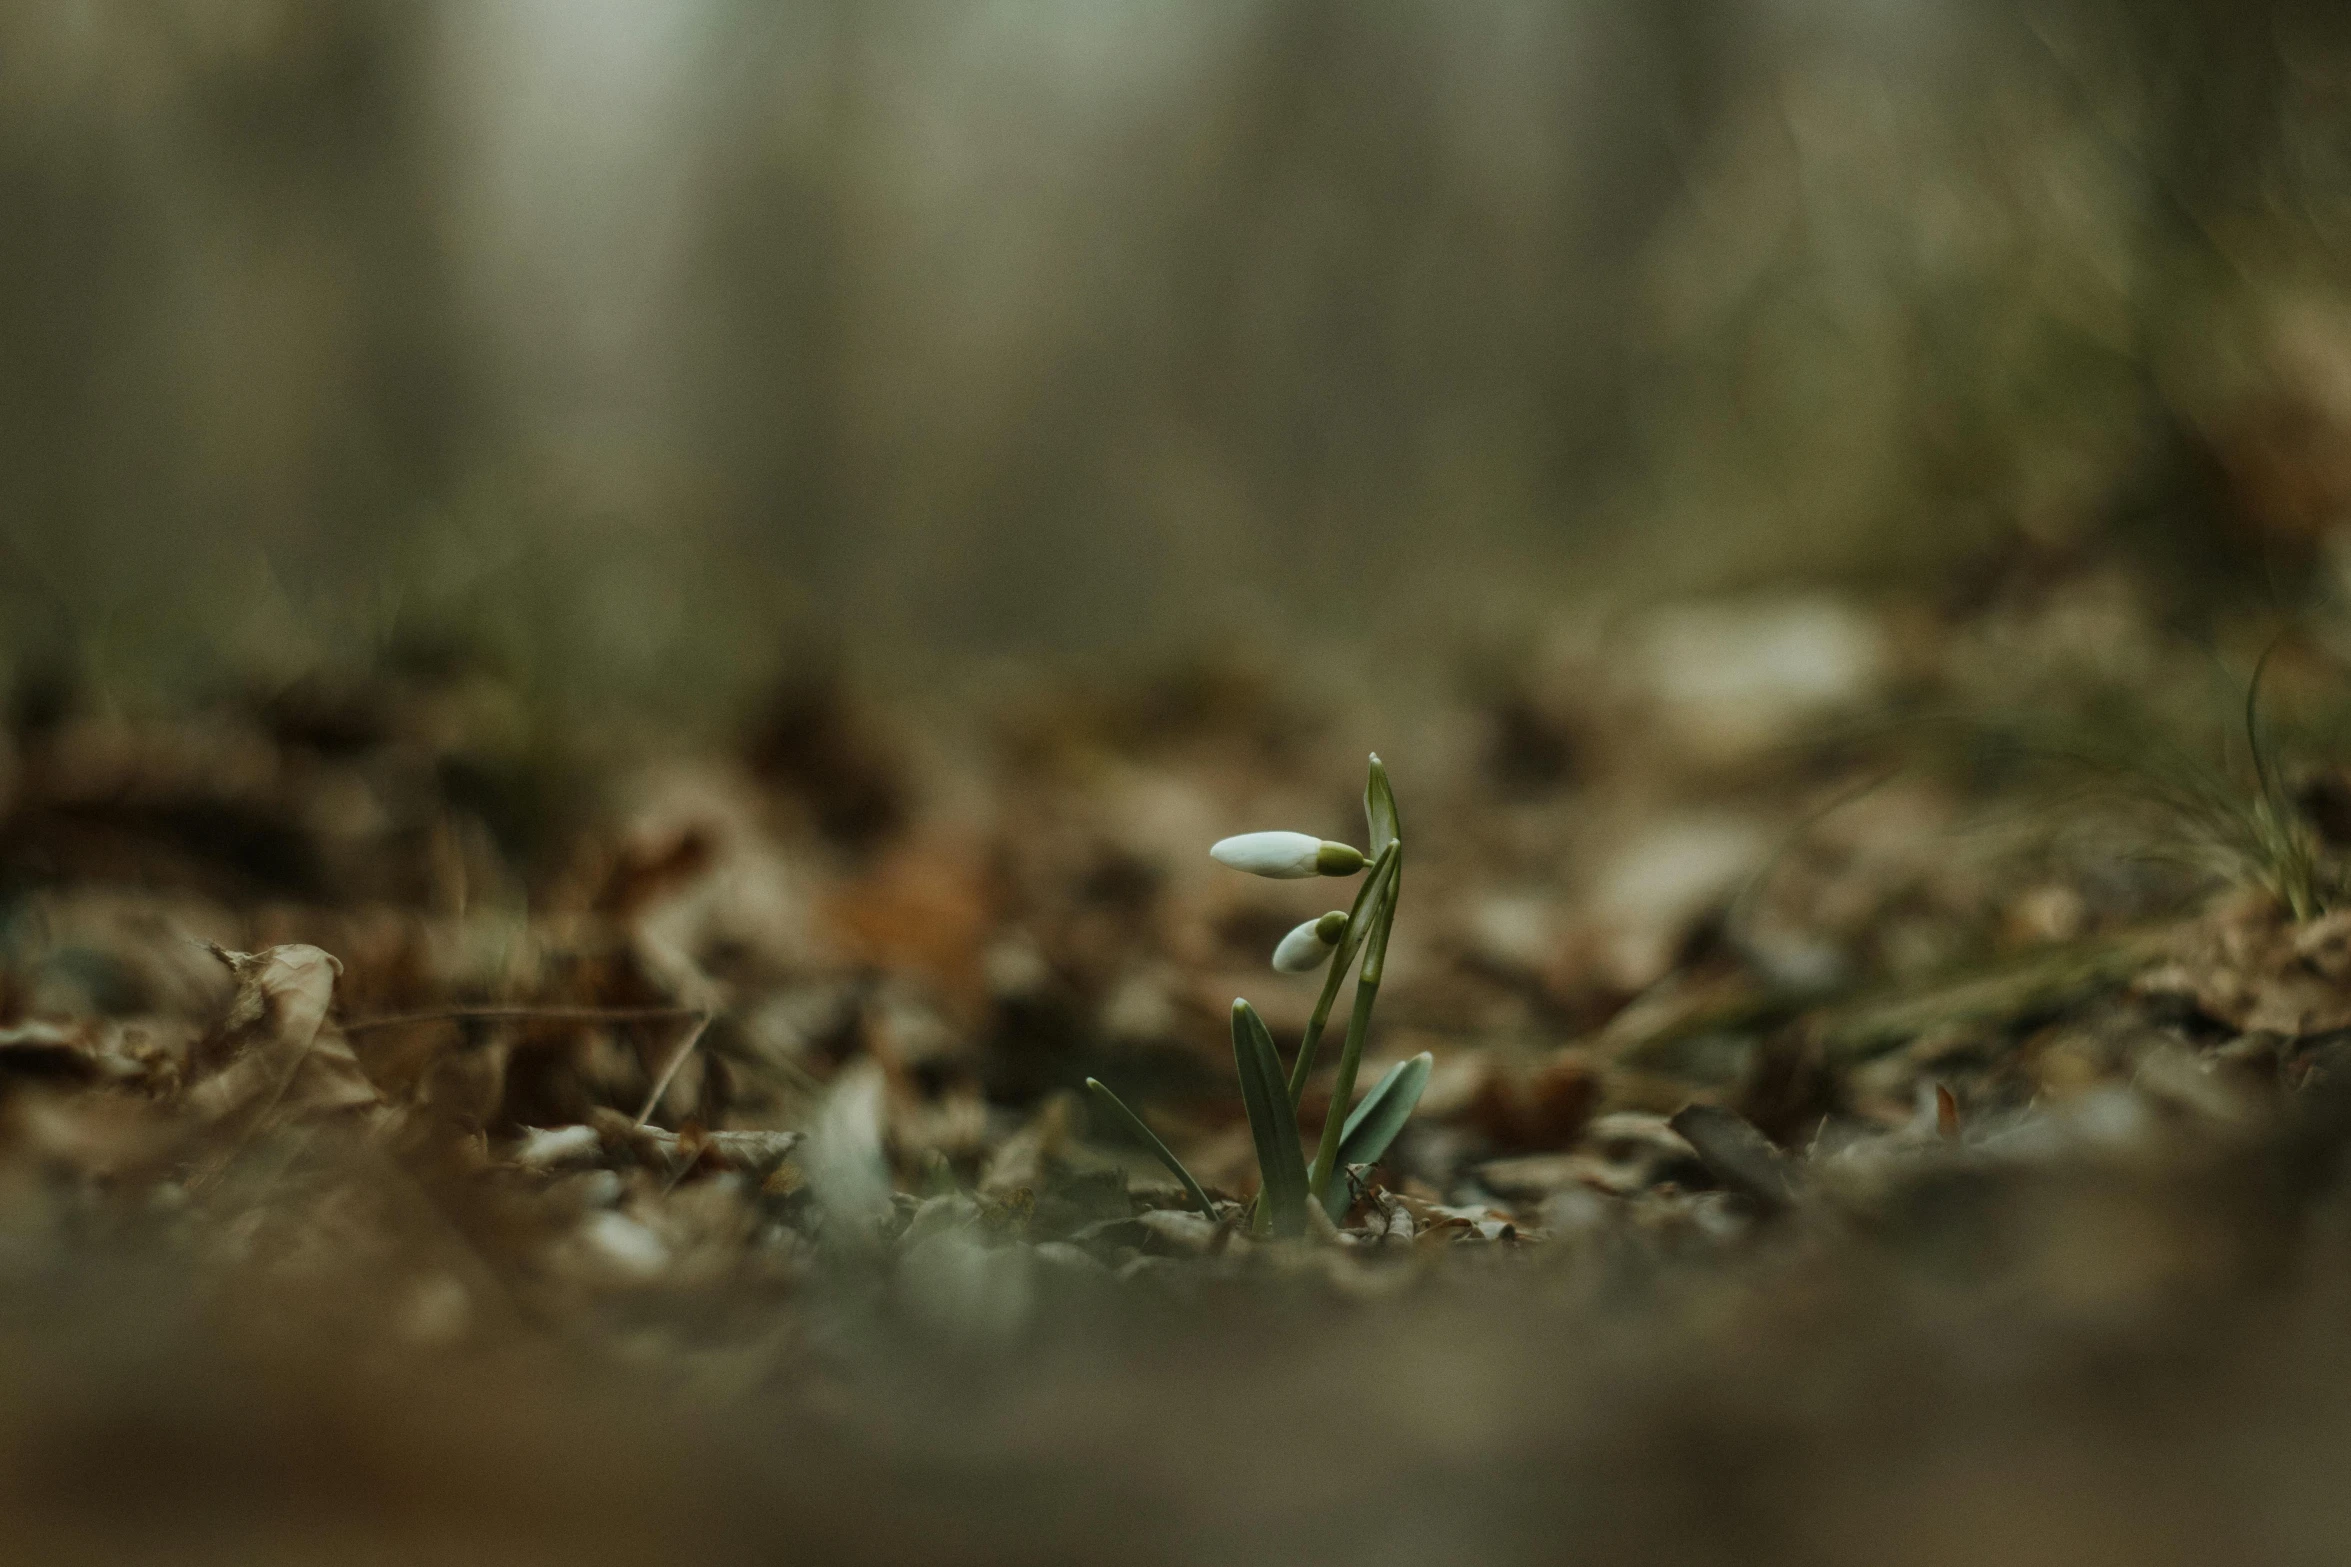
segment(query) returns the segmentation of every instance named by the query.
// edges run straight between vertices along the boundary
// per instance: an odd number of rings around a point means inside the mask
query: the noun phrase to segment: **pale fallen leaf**
[[[550,1128],[525,1128],[523,1138],[511,1155],[513,1163],[526,1169],[547,1170],[566,1165],[593,1163],[602,1154],[602,1140],[596,1128],[582,1124]]]
[[[1210,1250],[1219,1233],[1219,1226],[1194,1211],[1176,1209],[1148,1209],[1136,1216],[1136,1221],[1171,1251],[1191,1255],[1203,1254]]]
[[[227,1014],[205,1046],[204,1057],[216,1067],[189,1088],[183,1102],[199,1119],[217,1124],[235,1117],[248,1117],[247,1130],[274,1115],[303,1119],[380,1106],[381,1098],[340,1029],[326,1020],[341,962],[318,947],[294,943],[251,954],[213,949],[237,981],[237,989]]]
[[[888,1163],[883,1144],[886,1084],[879,1066],[865,1059],[846,1067],[828,1094],[810,1142],[806,1163],[807,1178],[826,1217],[827,1234],[853,1245],[873,1242],[877,1226],[892,1215],[893,1205]]]

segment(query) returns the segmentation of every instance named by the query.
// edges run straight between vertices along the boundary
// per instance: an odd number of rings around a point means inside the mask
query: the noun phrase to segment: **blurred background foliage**
[[[2325,0],[2026,0],[1990,6],[1869,0],[1153,6],[714,0],[62,0],[0,8],[0,639],[15,660],[167,691],[464,644],[594,699],[726,704],[812,643],[894,670],[1377,634],[1420,648],[1609,597],[1810,582],[1960,594],[1986,573],[2113,550],[2141,557],[2187,612],[2328,577],[2327,542],[2351,501],[2351,9]]]

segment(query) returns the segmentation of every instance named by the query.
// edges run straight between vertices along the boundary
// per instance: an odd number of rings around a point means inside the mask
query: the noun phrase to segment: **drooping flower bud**
[[[1343,937],[1349,921],[1346,911],[1335,910],[1293,928],[1278,944],[1272,957],[1272,966],[1279,972],[1297,974],[1312,972],[1327,961]]]
[[[1320,839],[1300,832],[1264,831],[1229,837],[1211,846],[1211,857],[1228,867],[1276,879],[1354,875],[1367,863],[1361,852],[1349,845]]]

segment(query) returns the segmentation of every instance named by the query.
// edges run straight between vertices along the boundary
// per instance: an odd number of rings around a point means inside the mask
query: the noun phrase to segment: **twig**
[[[633,1125],[643,1128],[715,1015],[708,1009],[684,1007],[616,1007],[508,1005],[460,1007],[355,1020],[340,1025],[344,1035],[401,1026],[474,1019],[573,1021],[664,1021],[690,1019],[693,1024],[660,1076]]]
[[[706,1023],[712,1015],[705,1009],[686,1007],[636,1007],[606,1008],[579,1006],[522,1006],[459,1007],[346,1021],[339,1025],[345,1035],[393,1027],[470,1019],[546,1020],[553,1021],[652,1021],[698,1019]]]
[[[694,1025],[686,1034],[669,1063],[653,1086],[648,1098],[634,1123],[635,1128],[644,1128],[677,1073],[693,1050],[713,1017],[709,1012],[697,1013]]]

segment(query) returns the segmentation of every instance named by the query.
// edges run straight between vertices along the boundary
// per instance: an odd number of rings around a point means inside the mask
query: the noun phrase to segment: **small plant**
[[[1370,850],[1287,831],[1256,832],[1220,840],[1209,852],[1220,864],[1279,879],[1366,874],[1349,909],[1331,911],[1298,925],[1278,943],[1271,962],[1278,973],[1304,974],[1328,965],[1326,979],[1286,1078],[1270,1033],[1245,998],[1233,1003],[1232,1030],[1236,1064],[1260,1171],[1261,1187],[1252,1222],[1257,1233],[1295,1237],[1307,1228],[1310,1202],[1335,1221],[1348,1207],[1347,1169],[1376,1162],[1395,1139],[1423,1094],[1434,1060],[1425,1052],[1390,1069],[1347,1116],[1338,1112],[1351,1101],[1380,986],[1401,884],[1403,848],[1394,794],[1383,764],[1372,756],[1365,795]],[[1302,1152],[1297,1110],[1340,990],[1360,956],[1352,1007],[1328,1115],[1311,1165]],[[1178,1178],[1198,1209],[1213,1221],[1219,1215],[1201,1185],[1141,1119],[1097,1079],[1086,1085]]]
[[[2228,724],[2210,755],[2171,736],[2157,715],[2138,705],[2114,703],[2061,726],[2020,721],[1976,726],[1982,754],[2055,765],[2088,784],[2075,804],[2092,806],[2091,821],[2140,829],[2134,853],[2144,860],[2172,863],[2203,877],[2261,888],[2298,923],[2338,907],[2346,895],[2344,867],[2326,845],[2289,779],[2287,758],[2262,712],[2262,690],[2275,645],[2263,653],[2239,694],[2231,693]]]

